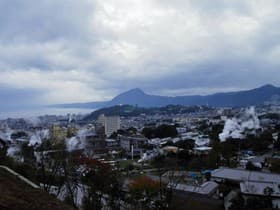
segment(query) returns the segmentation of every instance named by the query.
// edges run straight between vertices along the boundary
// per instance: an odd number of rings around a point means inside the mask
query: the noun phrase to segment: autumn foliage
[[[143,194],[142,193],[148,194],[152,194],[158,192],[159,192],[160,188],[160,183],[149,178],[150,177],[145,176],[141,176],[137,178],[130,183],[129,188],[130,192],[135,193]]]

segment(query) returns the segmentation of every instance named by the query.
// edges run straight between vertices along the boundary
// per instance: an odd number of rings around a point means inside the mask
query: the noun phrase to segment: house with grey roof
[[[245,200],[250,197],[263,197],[268,196],[272,199],[272,203],[274,208],[280,208],[280,174],[266,173],[257,171],[253,171],[238,169],[223,168],[219,168],[211,172],[211,180],[219,183],[224,182],[228,182],[235,183],[239,185],[241,194]]]

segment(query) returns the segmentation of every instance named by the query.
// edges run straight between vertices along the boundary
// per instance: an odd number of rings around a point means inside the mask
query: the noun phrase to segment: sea
[[[96,109],[76,108],[61,108],[41,107],[39,108],[31,108],[27,109],[9,110],[1,111],[0,109],[0,120],[6,119],[9,118],[30,118],[42,116],[47,115],[58,115],[77,114],[81,114],[85,115],[90,113],[94,111]]]

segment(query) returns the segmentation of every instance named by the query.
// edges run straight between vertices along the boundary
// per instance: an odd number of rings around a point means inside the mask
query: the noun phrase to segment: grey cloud
[[[164,94],[164,90],[175,93],[184,90],[186,94],[191,94],[191,90],[214,90],[241,89],[250,88],[268,83],[279,85],[280,49],[279,37],[280,33],[279,24],[280,17],[279,13],[280,5],[277,0],[262,0],[246,2],[241,0],[233,1],[215,0],[207,2],[202,0],[139,0],[92,0],[39,0],[1,0],[0,5],[1,10],[0,17],[0,83],[11,87],[27,89],[21,95],[26,95],[28,91],[43,90],[42,94],[45,102],[61,102],[73,100],[74,96],[68,91],[83,92],[77,96],[77,100],[101,100],[131,88],[139,87],[148,92],[159,92]],[[27,84],[18,79],[25,73],[34,80]],[[2,88],[1,92],[14,93]],[[0,100],[5,97],[0,94]]]
[[[0,108],[2,111],[5,110],[9,110],[18,108],[22,108],[36,105],[40,105],[40,97],[44,94],[44,90],[32,89],[20,89],[12,87],[5,86],[1,85],[3,86],[0,86]]]
[[[87,36],[86,32],[87,28],[83,26],[92,10],[89,6],[90,4],[85,1],[77,1],[71,0],[67,1],[43,0],[39,1],[27,0],[24,1],[20,0],[4,0],[0,2],[1,13],[0,16],[1,30],[0,34],[2,43],[5,39],[8,43],[15,41],[36,42],[42,42],[56,39],[73,38],[75,39]]]

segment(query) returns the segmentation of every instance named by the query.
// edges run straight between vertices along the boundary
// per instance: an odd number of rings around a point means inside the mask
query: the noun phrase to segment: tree
[[[143,128],[142,133],[146,138],[160,138],[173,137],[177,136],[178,133],[175,126],[173,125],[168,125],[164,124],[155,128],[147,127]]]
[[[248,170],[255,171],[259,171],[262,169],[258,167],[257,167],[250,161],[248,161],[246,165],[246,169]]]
[[[132,134],[136,134],[137,133],[137,129],[133,127],[129,127],[127,130],[128,133]]]
[[[11,138],[14,139],[25,137],[28,137],[28,134],[26,132],[22,131],[19,131],[15,132],[11,134]]]
[[[50,192],[52,186],[57,186],[58,188],[57,192],[60,193],[59,192],[61,188],[64,184],[63,173],[63,168],[67,159],[66,145],[63,142],[59,144],[53,145],[50,143],[52,139],[43,139],[43,137],[39,137],[44,140],[42,140],[42,144],[34,146],[35,153],[37,164],[37,178],[39,182],[43,184],[43,189],[46,191]]]
[[[65,192],[66,193],[64,201],[75,208],[77,208],[77,196],[79,188],[81,188],[80,183],[80,173],[78,173],[79,168],[79,164],[77,164],[77,159],[71,154],[69,154],[66,161],[64,162],[63,166],[63,170],[62,179],[64,180]]]
[[[26,142],[22,144],[20,150],[20,154],[23,158],[25,163],[31,163],[33,164],[35,160],[34,152],[34,148],[30,146],[29,146],[27,142]]]
[[[159,195],[160,187],[160,183],[151,179],[146,176],[140,176],[131,182],[129,186],[129,190],[131,198],[130,201],[133,207],[133,209],[155,209],[154,203],[153,202]]]
[[[122,183],[121,185],[121,180],[116,170],[112,170],[111,166],[94,159],[86,158],[80,158],[80,164],[84,165],[83,175],[81,180],[83,184],[87,186],[85,190],[85,195],[83,199],[83,210],[98,210],[102,209],[102,207],[106,206],[110,206],[114,209],[120,209],[121,189]]]
[[[280,150],[280,133],[278,133],[278,137],[274,143],[274,148],[278,150]]]
[[[280,173],[280,160],[276,158],[268,158],[267,161],[269,163],[271,172],[276,173]]]
[[[229,210],[264,210],[264,209],[268,210],[273,209],[271,197],[267,196],[263,197],[250,197],[245,200],[244,199],[240,194],[239,196],[232,201],[232,205],[229,208]]]

